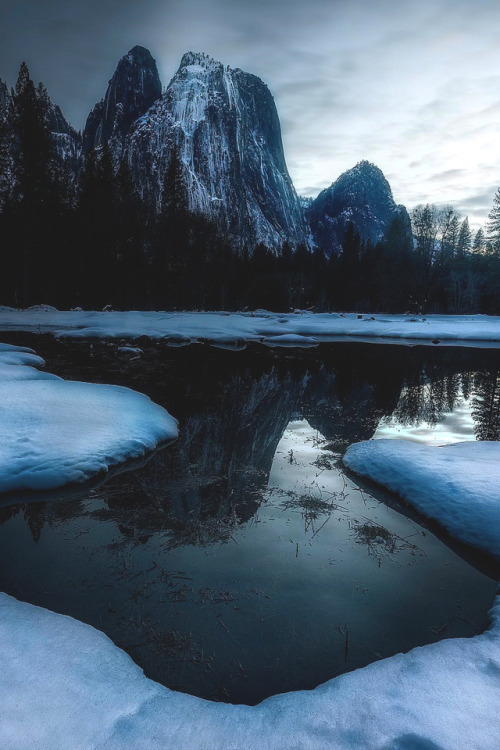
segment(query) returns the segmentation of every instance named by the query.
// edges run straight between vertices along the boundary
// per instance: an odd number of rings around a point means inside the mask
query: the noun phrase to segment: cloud
[[[427,176],[427,181],[434,182],[443,182],[454,181],[458,177],[463,177],[467,172],[463,169],[451,169],[441,172],[430,175],[428,178]]]
[[[136,43],[148,47],[156,59],[165,85],[177,68],[181,55],[189,49],[203,50],[227,64],[255,73],[267,83],[275,98],[283,127],[283,139],[290,172],[300,193],[315,194],[362,158],[368,158],[390,176],[395,199],[410,206],[420,202],[450,202],[475,212],[474,222],[486,220],[486,203],[475,203],[500,176],[500,155],[497,145],[500,122],[500,76],[490,72],[500,69],[500,49],[496,35],[500,24],[500,4],[495,0],[405,0],[403,13],[400,0],[238,0],[142,0],[44,0],[18,0],[6,2],[0,29],[0,75],[13,85],[20,61],[26,56],[35,78],[45,81],[52,97],[74,124],[81,127],[90,108],[103,94],[119,58]]]

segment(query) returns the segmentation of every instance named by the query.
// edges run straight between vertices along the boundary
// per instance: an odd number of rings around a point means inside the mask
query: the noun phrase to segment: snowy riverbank
[[[404,440],[381,439],[362,442],[350,446],[344,457],[344,463],[351,470],[380,484],[399,495],[424,515],[437,521],[455,538],[472,545],[500,559],[500,442],[471,441],[438,447],[431,447]]]
[[[0,746],[5,750],[207,750],[386,750],[497,750],[500,733],[500,599],[491,613],[493,625],[485,634],[469,639],[451,639],[394,656],[332,680],[312,691],[285,694],[268,699],[254,708],[212,703],[167,689],[145,678],[140,669],[103,634],[77,621],[0,595]]]
[[[38,368],[44,361],[28,349],[0,344],[0,493],[22,490],[49,490],[91,479],[130,459],[143,458],[160,444],[177,437],[177,422],[163,408],[153,403],[147,396],[123,387],[65,381]]]
[[[257,341],[273,346],[310,346],[321,341],[353,340],[358,341],[375,341],[387,343],[416,343],[479,346],[500,346],[500,318],[483,315],[457,316],[434,315],[430,316],[331,314],[316,314],[305,312],[282,314],[257,311],[253,313],[153,312],[114,312],[58,311],[44,307],[25,310],[0,308],[0,331],[26,331],[78,338],[122,338],[133,339],[143,336],[186,343],[204,341],[224,343]]]

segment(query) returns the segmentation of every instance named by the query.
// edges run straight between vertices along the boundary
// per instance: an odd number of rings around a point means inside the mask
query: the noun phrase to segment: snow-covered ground
[[[147,396],[123,387],[66,381],[36,368],[43,364],[43,360],[28,349],[0,344],[0,493],[22,490],[51,490],[70,483],[82,482],[105,472],[129,459],[143,457],[162,443],[177,436],[177,422],[163,408],[153,403]]]
[[[153,338],[190,342],[204,341],[221,342],[260,341],[274,346],[313,345],[318,341],[350,340],[395,343],[416,342],[476,346],[500,346],[500,318],[482,315],[462,316],[445,316],[437,315],[422,317],[395,315],[317,314],[305,312],[281,314],[258,311],[253,313],[147,312],[106,312],[60,311],[42,306],[34,309],[18,310],[0,307],[0,330],[21,330],[39,333],[51,332],[57,336],[86,337],[113,337],[133,339],[144,335]]]
[[[444,750],[498,750],[500,734],[500,600],[492,612],[493,625],[487,633],[470,639],[450,639],[401,654],[332,680],[313,691],[284,694],[269,699],[254,708],[209,702],[171,691],[145,678],[140,669],[103,634],[75,620],[0,595],[0,747],[4,750],[200,750]]]
[[[438,447],[431,447],[404,440],[379,439],[367,441],[351,445],[344,456],[344,462],[348,468],[383,485],[401,496],[423,514],[438,521],[454,537],[500,558],[500,442],[470,441]]]

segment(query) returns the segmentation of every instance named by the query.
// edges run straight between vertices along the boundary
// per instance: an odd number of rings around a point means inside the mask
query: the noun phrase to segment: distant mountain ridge
[[[339,253],[348,226],[351,221],[363,240],[368,241],[374,244],[383,239],[393,219],[402,215],[407,217],[406,207],[395,204],[390,186],[380,169],[368,161],[364,160],[345,172],[329,187],[322,191],[314,201],[304,210],[311,229],[315,244],[320,247],[329,255]]]
[[[137,190],[150,209],[160,211],[164,178],[174,150],[178,152],[184,173],[189,208],[215,220],[234,246],[252,251],[260,242],[277,253],[284,243],[321,247],[327,255],[339,253],[348,224],[352,221],[362,238],[375,244],[384,237],[393,218],[407,211],[395,204],[389,184],[379,168],[365,160],[343,174],[315,199],[298,197],[287,169],[282,142],[280,123],[274,100],[267,86],[257,76],[224,65],[203,53],[187,52],[163,94],[155,59],[147,49],[135,45],[118,63],[103,98],[90,112],[82,135],[76,132],[65,119],[60,109],[49,101],[48,125],[57,155],[76,176],[82,167],[85,154],[109,147],[115,166],[126,159]],[[8,132],[10,94],[6,85],[0,80],[0,126]],[[9,172],[9,155],[4,154],[0,193],[5,194],[14,177]]]

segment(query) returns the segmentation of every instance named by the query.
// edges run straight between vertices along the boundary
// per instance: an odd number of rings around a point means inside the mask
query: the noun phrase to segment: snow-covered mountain
[[[162,94],[162,88],[155,60],[147,49],[136,45],[120,60],[108,86],[104,99],[97,103],[88,116],[83,135],[84,150],[97,149],[107,142],[115,157],[122,158],[126,137],[132,124],[147,111]]]
[[[288,173],[283,151],[279,119],[273,98],[266,85],[257,77],[241,70],[228,68],[205,54],[189,52],[183,56],[180,66],[162,97],[132,128],[127,145],[128,158],[137,184],[144,197],[159,204],[163,177],[174,146],[178,149],[185,170],[190,208],[214,217],[240,246],[247,245],[251,250],[259,241],[275,249],[286,240],[296,244],[306,241],[307,231],[300,203]]]
[[[362,239],[376,243],[384,237],[393,219],[399,215],[407,216],[405,207],[395,204],[390,186],[380,169],[368,161],[361,161],[353,168],[345,172],[328,188],[322,191],[306,210],[306,217],[310,225],[315,244],[324,249],[328,255],[339,252],[349,222],[353,222]]]
[[[48,122],[56,152],[58,156],[69,168],[72,172],[76,173],[81,162],[82,152],[82,139],[80,134],[68,123],[59,107],[50,102],[48,117]]]

